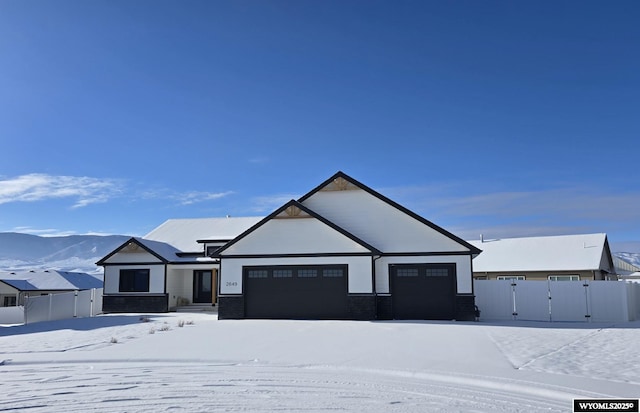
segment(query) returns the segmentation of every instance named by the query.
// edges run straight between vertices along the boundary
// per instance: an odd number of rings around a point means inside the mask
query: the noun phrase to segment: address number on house
[[[238,283],[234,281],[232,282],[226,282],[225,286],[229,287],[233,287],[238,285]]]

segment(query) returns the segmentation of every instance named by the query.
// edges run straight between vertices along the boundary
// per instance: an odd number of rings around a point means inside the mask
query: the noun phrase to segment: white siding
[[[376,289],[377,293],[385,294],[390,292],[389,273],[389,264],[409,264],[444,263],[454,263],[456,268],[457,294],[463,294],[472,293],[471,256],[463,256],[423,256],[401,257],[392,257],[386,256],[376,260]]]
[[[118,265],[116,266],[105,266],[104,281],[104,294],[144,294],[142,293],[127,293],[119,291],[119,285],[120,269],[150,269],[150,284],[148,293],[152,293],[156,294],[165,292],[164,273],[164,265]]]
[[[369,252],[369,250],[330,227],[313,218],[289,218],[287,219],[272,219],[224,251],[223,256],[238,254],[277,254],[292,253],[307,254],[349,252]]]
[[[424,224],[385,202],[362,190],[358,189],[342,191],[319,191],[303,202],[303,204],[366,242],[384,252],[454,252],[469,251],[464,246]]]
[[[138,251],[140,252],[119,252],[110,257],[104,263],[144,263],[161,262],[157,257],[143,250]]]
[[[371,257],[304,257],[302,258],[267,258],[245,259],[238,259],[224,258],[220,274],[221,284],[220,289],[222,294],[242,294],[242,266],[297,265],[348,265],[348,293],[372,293],[372,280]]]
[[[0,282],[0,295],[16,296],[18,294],[18,290],[4,283]]]
[[[178,297],[187,298],[191,303],[193,300],[193,270],[173,269],[168,269],[167,274],[167,291],[169,295],[169,307],[172,308],[177,306]]]

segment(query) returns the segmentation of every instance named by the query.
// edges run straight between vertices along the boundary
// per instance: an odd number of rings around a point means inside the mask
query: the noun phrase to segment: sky
[[[144,235],[167,219],[227,216],[265,216],[289,200],[300,197],[340,170],[464,239],[605,232],[612,243],[640,243],[640,138],[640,3],[636,1],[327,1],[27,0],[0,0],[0,232],[16,231],[40,235],[93,234]]]

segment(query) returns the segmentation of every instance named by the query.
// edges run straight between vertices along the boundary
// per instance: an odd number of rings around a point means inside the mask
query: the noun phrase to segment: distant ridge
[[[43,237],[29,234],[10,232],[0,232],[0,271],[13,271],[47,269],[55,269],[65,271],[75,271],[91,273],[99,273],[103,270],[96,266],[95,262],[126,241],[131,236],[117,235],[102,236],[94,235],[78,235],[51,237]]]
[[[28,234],[11,232],[0,232],[0,271],[14,271],[48,269],[85,272],[95,274],[102,272],[102,268],[95,265],[95,263],[126,241],[131,236],[119,235],[100,236],[96,235],[76,235],[52,237],[45,237]],[[612,252],[616,256],[636,266],[640,266],[640,252]]]

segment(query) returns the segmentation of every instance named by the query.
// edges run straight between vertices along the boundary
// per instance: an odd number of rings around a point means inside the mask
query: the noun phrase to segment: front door
[[[193,303],[205,303],[212,304],[212,270],[194,270],[193,295]]]

